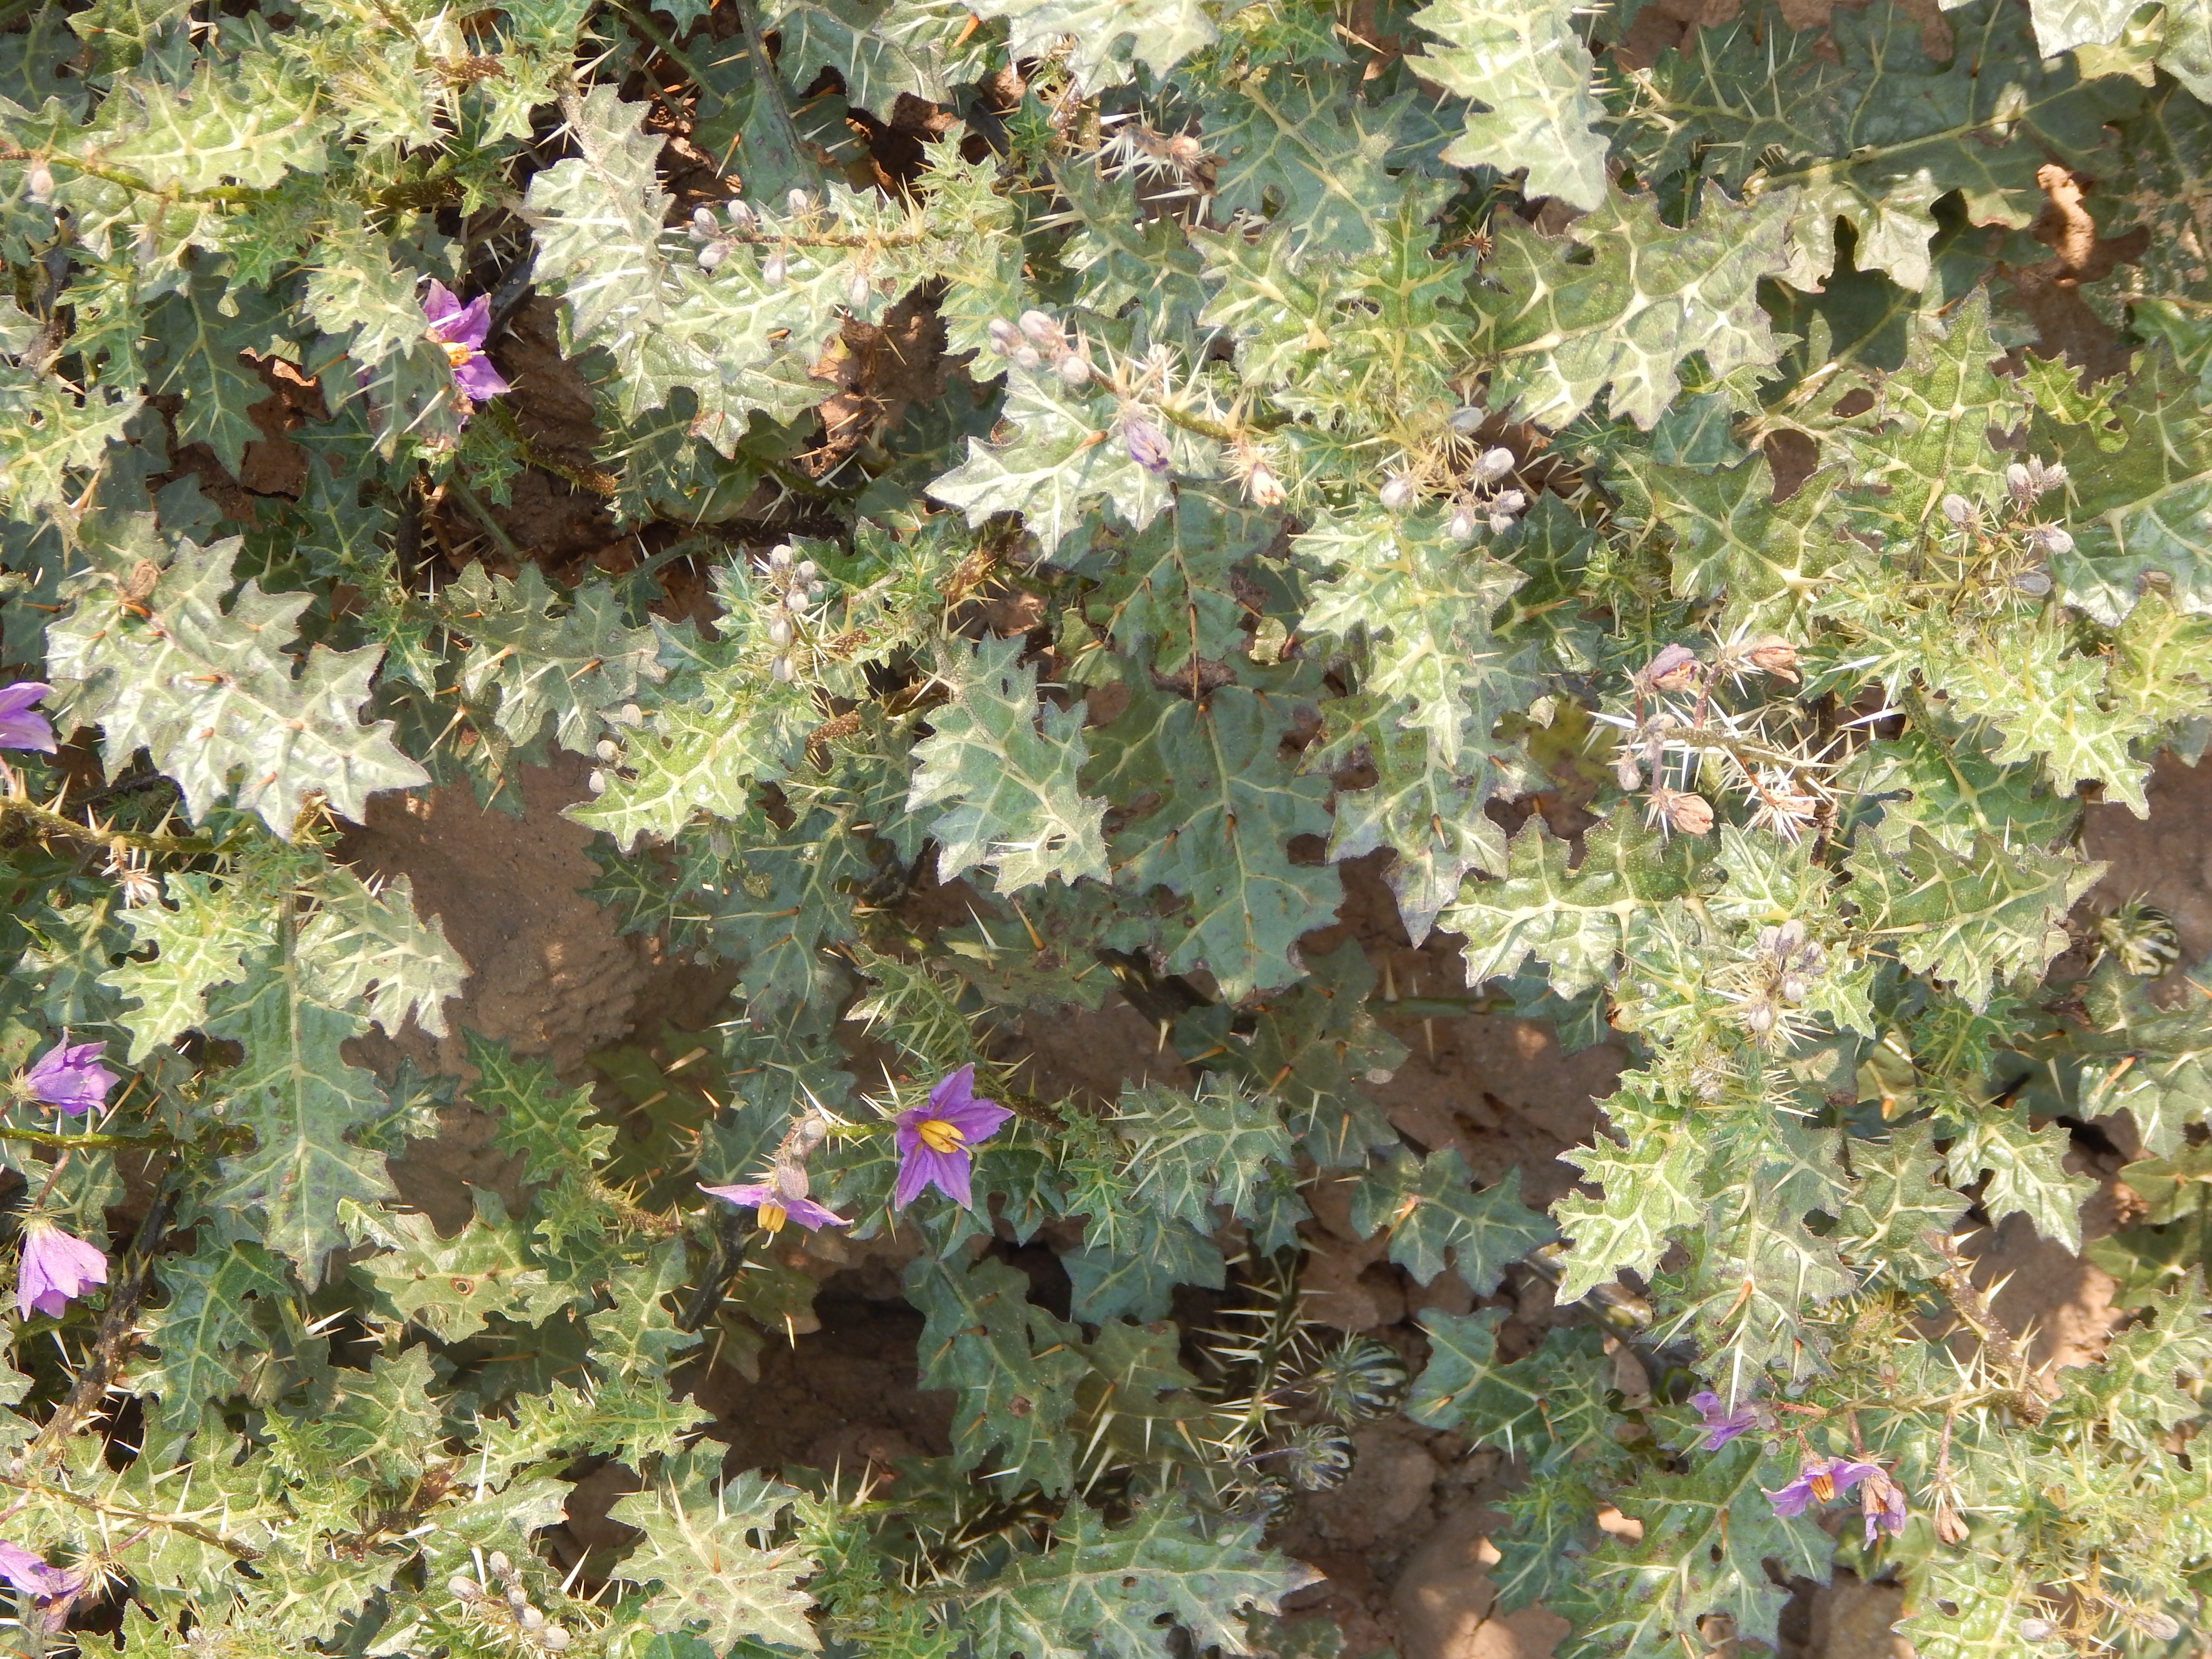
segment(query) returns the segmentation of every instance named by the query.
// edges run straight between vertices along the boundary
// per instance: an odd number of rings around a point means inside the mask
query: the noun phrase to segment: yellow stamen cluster
[[[964,1145],[964,1138],[957,1126],[945,1120],[930,1119],[915,1125],[915,1132],[924,1146],[934,1153],[947,1154],[961,1150]]]

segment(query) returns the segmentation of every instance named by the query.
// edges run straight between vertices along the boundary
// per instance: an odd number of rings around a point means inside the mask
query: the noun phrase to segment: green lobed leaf
[[[1057,876],[1066,882],[1108,877],[1101,799],[1082,797],[1076,780],[1087,757],[1082,706],[1038,705],[1036,665],[1022,665],[1027,642],[1019,635],[965,645],[939,644],[934,674],[951,702],[932,713],[933,734],[915,744],[915,769],[906,810],[945,806],[929,823],[928,833],[939,842],[939,879],[948,882],[980,865],[991,865],[1000,892],[1013,893]]]

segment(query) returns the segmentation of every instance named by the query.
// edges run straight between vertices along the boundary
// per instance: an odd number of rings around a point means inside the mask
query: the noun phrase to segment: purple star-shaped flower
[[[1709,1452],[1717,1450],[1735,1438],[1757,1426],[1760,1419],[1758,1407],[1747,1401],[1731,1411],[1723,1411],[1718,1396],[1708,1389],[1691,1395],[1690,1403],[1698,1410],[1706,1432],[1701,1449]]]
[[[20,749],[53,752],[57,746],[52,726],[46,717],[33,711],[33,706],[51,693],[51,686],[36,682],[20,682],[0,688],[0,749]]]
[[[1869,1462],[1814,1457],[1805,1462],[1797,1478],[1778,1491],[1766,1492],[1777,1516],[1786,1518],[1800,1516],[1814,1500],[1824,1503],[1850,1492],[1862,1480],[1883,1473],[1877,1465]]]
[[[974,1067],[971,1063],[951,1073],[933,1087],[927,1104],[898,1114],[895,1139],[902,1158],[893,1200],[895,1207],[903,1208],[933,1184],[963,1207],[972,1206],[970,1173],[973,1158],[969,1148],[995,1133],[1014,1114],[994,1101],[973,1096]]]
[[[26,1227],[23,1237],[16,1297],[20,1316],[27,1317],[33,1311],[58,1316],[69,1301],[82,1296],[88,1289],[107,1282],[107,1259],[99,1249],[64,1231],[50,1221],[33,1219]]]
[[[118,1078],[100,1063],[105,1042],[77,1044],[57,1043],[23,1074],[21,1085],[33,1099],[70,1115],[81,1115],[101,1106]]]
[[[780,1231],[787,1221],[794,1221],[811,1231],[817,1231],[826,1225],[847,1226],[849,1221],[801,1193],[794,1194],[780,1188],[777,1185],[765,1182],[719,1186],[701,1185],[700,1190],[736,1205],[756,1208],[758,1226],[772,1234]]]
[[[489,296],[481,295],[463,306],[442,283],[434,280],[422,305],[429,325],[428,337],[446,349],[456,384],[471,403],[482,403],[512,389],[481,349],[490,326]]]
[[[73,1597],[82,1589],[86,1576],[79,1570],[58,1568],[50,1565],[40,1556],[11,1543],[0,1541],[0,1577],[20,1592],[33,1596],[42,1604],[63,1597]]]

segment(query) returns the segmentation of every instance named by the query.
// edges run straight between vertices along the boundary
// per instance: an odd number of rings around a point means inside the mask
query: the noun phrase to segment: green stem
[[[139,1137],[91,1133],[73,1135],[10,1126],[0,1126],[0,1140],[11,1140],[61,1149],[117,1150],[152,1147],[173,1143],[167,1135]]]
[[[0,796],[0,822],[12,816],[27,819],[46,834],[60,835],[91,846],[109,848],[120,846],[138,851],[179,856],[199,856],[222,853],[229,848],[228,841],[220,842],[204,837],[179,837],[143,834],[80,823],[56,811],[17,796]]]

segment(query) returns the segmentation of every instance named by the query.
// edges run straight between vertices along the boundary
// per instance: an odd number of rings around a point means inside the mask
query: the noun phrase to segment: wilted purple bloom
[[[76,1044],[57,1043],[23,1074],[21,1084],[32,1098],[70,1115],[80,1115],[101,1106],[118,1078],[100,1063],[105,1042]]]
[[[1708,1389],[1692,1395],[1690,1403],[1698,1409],[1706,1432],[1701,1449],[1708,1452],[1717,1450],[1733,1439],[1758,1425],[1759,1415],[1757,1407],[1747,1401],[1731,1412],[1723,1412],[1718,1396]]]
[[[20,1316],[27,1318],[33,1311],[58,1316],[70,1300],[82,1296],[88,1288],[107,1282],[107,1260],[94,1246],[72,1237],[51,1222],[34,1218],[24,1228],[16,1296]]]
[[[1799,1516],[1815,1500],[1825,1504],[1839,1495],[1847,1495],[1861,1480],[1882,1473],[1877,1465],[1869,1462],[1815,1457],[1805,1462],[1797,1478],[1778,1491],[1766,1492],[1777,1516],[1786,1518]]]
[[[57,746],[52,726],[46,718],[33,711],[33,707],[51,692],[52,687],[41,683],[22,682],[0,687],[0,747],[53,752]]]
[[[17,1590],[37,1598],[42,1603],[65,1597],[74,1597],[83,1587],[84,1575],[81,1570],[58,1568],[50,1565],[41,1557],[11,1543],[0,1541],[0,1576]]]
[[[1157,476],[1165,476],[1171,468],[1171,457],[1165,440],[1156,428],[1139,416],[1128,416],[1122,420],[1122,428],[1126,451],[1132,460]]]
[[[480,295],[464,306],[440,283],[434,280],[422,305],[429,325],[428,337],[445,349],[457,386],[471,402],[480,403],[510,391],[509,386],[481,350],[489,328],[489,296]]]
[[[927,1104],[897,1115],[896,1140],[902,1159],[894,1194],[894,1207],[903,1208],[932,1184],[964,1208],[971,1206],[971,1146],[994,1135],[1013,1114],[992,1100],[973,1097],[974,1066],[969,1064],[951,1073],[933,1088]]]
[[[787,1221],[794,1221],[811,1231],[827,1225],[849,1225],[847,1220],[803,1194],[787,1191],[770,1182],[720,1186],[700,1185],[702,1191],[736,1205],[756,1208],[758,1226],[772,1234],[780,1231]]]
[[[1909,1512],[1905,1490],[1882,1470],[1875,1469],[1867,1478],[1861,1497],[1864,1528],[1864,1544],[1870,1547],[1879,1535],[1901,1536]]]

